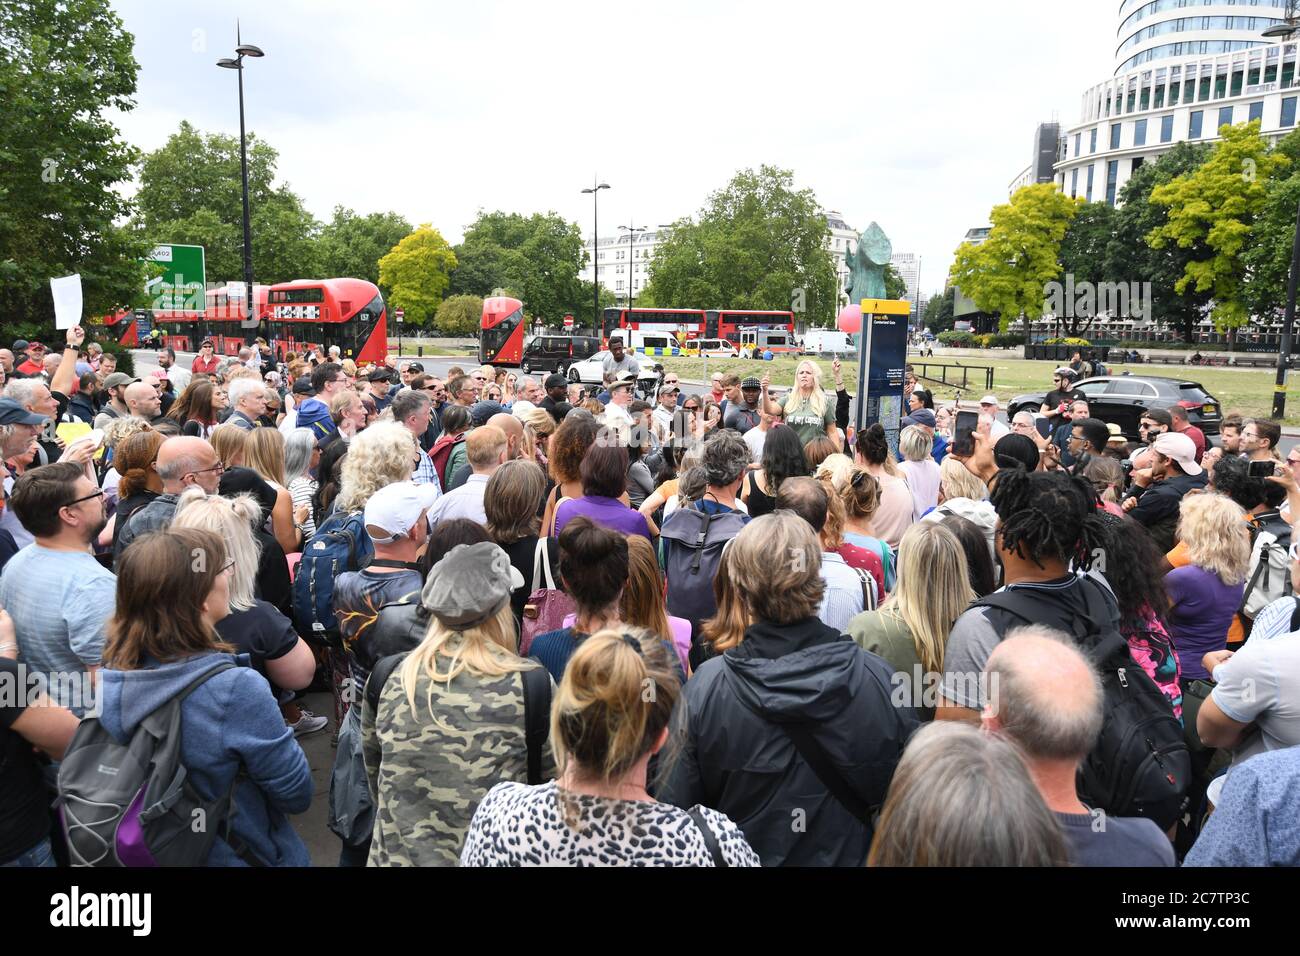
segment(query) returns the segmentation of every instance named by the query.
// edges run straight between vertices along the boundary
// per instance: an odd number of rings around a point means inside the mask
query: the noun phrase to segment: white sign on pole
[[[83,294],[80,274],[75,274],[67,277],[51,278],[50,282],[56,317],[56,328],[60,330],[70,329],[80,324],[83,310]]]

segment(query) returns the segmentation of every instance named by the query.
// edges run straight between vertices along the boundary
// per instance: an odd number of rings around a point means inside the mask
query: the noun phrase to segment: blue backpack
[[[363,512],[348,513],[336,512],[324,520],[304,548],[293,584],[293,606],[295,627],[300,636],[309,641],[341,647],[339,630],[332,603],[335,581],[340,573],[361,570],[373,555],[373,545],[365,529]]]

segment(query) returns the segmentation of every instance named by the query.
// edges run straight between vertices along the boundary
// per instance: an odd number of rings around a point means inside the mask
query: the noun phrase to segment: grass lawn
[[[1192,368],[1148,364],[1128,365],[1111,364],[1111,373],[1176,378],[1198,382],[1219,401],[1225,414],[1236,412],[1246,416],[1267,417],[1271,411],[1275,372],[1270,369]],[[961,396],[964,401],[977,402],[985,393],[983,367],[994,367],[993,392],[1005,406],[1008,400],[1025,393],[1051,390],[1051,373],[1058,363],[1005,357],[996,353],[989,358],[945,357],[937,354],[932,358],[908,357],[919,373],[922,362],[958,364],[982,369],[968,375],[969,388]],[[742,376],[770,372],[773,385],[785,388],[793,386],[795,368],[800,359],[779,357],[770,362],[737,359],[708,359],[707,365],[708,376],[718,371],[733,372]],[[690,357],[663,360],[663,365],[685,380],[707,381],[704,359]],[[1288,393],[1286,424],[1300,425],[1300,379],[1298,375],[1295,394]],[[955,389],[924,379],[922,383],[932,388],[937,399],[951,400],[957,397]],[[856,389],[857,361],[844,361],[843,377],[851,392]],[[829,388],[833,380],[830,361],[816,359],[823,370],[823,385]],[[948,370],[949,381],[954,378],[954,368]],[[942,372],[933,368],[932,373],[936,379]]]

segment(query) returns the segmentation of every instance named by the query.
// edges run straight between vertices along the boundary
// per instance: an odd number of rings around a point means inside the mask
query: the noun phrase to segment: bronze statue
[[[853,253],[845,258],[850,272],[847,294],[851,303],[859,303],[864,299],[886,299],[885,269],[891,261],[892,244],[879,225],[874,220],[860,236]]]

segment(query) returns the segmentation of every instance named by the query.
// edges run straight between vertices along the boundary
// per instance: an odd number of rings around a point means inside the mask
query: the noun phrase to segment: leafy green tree
[[[413,230],[412,224],[396,212],[371,213],[363,216],[340,205],[335,207],[331,221],[322,227],[318,242],[321,274],[331,277],[345,277],[360,278],[378,284],[379,278],[379,260]]]
[[[1199,168],[1152,190],[1150,202],[1168,208],[1168,221],[1148,234],[1148,243],[1157,250],[1172,244],[1185,249],[1203,242],[1209,255],[1190,260],[1173,288],[1180,293],[1190,288],[1213,296],[1213,319],[1220,332],[1248,325],[1250,314],[1246,292],[1248,268],[1244,254],[1250,243],[1254,222],[1267,206],[1269,179],[1292,164],[1283,152],[1270,150],[1259,132],[1259,120],[1236,126],[1224,126],[1209,158]]]
[[[389,301],[392,308],[401,308],[413,324],[426,325],[438,310],[449,284],[451,272],[457,267],[456,254],[437,229],[426,222],[400,241],[379,262],[380,283],[391,290]]]
[[[1042,314],[1046,295],[1045,286],[1057,278],[1061,271],[1058,259],[1060,245],[1082,201],[1063,195],[1052,182],[1021,187],[1011,198],[1010,203],[995,206],[991,213],[992,229],[987,239],[979,245],[961,243],[950,276],[983,312],[1000,314],[1000,331],[1006,332],[1011,322],[1023,315],[1036,317]]]
[[[463,241],[455,248],[458,265],[452,277],[451,292],[487,296],[498,288],[508,288],[524,302],[528,312],[542,322],[552,325],[558,324],[564,314],[580,307],[582,288],[577,275],[585,261],[581,233],[577,224],[568,222],[554,212],[524,216],[519,213],[480,212],[477,220],[467,228]]]
[[[1069,225],[1059,247],[1058,256],[1062,278],[1071,277],[1076,288],[1086,282],[1096,287],[1111,281],[1107,272],[1107,253],[1114,235],[1115,221],[1115,208],[1105,202],[1090,202],[1081,206]],[[1072,307],[1058,317],[1066,334],[1072,336],[1081,335],[1091,324],[1096,316],[1096,309],[1087,309],[1084,314]]]
[[[832,322],[836,305],[834,260],[826,247],[829,234],[826,219],[811,189],[795,190],[791,171],[763,165],[760,169],[739,171],[727,185],[711,195],[696,217],[676,222],[670,235],[656,246],[650,272],[652,300],[662,307],[796,310],[812,324]]]
[[[138,153],[123,141],[108,113],[133,109],[138,67],[132,51],[133,38],[107,0],[32,0],[0,3],[0,195],[0,315],[7,331],[54,326],[49,278],[79,272],[87,316],[128,304],[145,282],[144,258],[149,241],[136,230],[122,225],[132,207],[118,187],[128,179]]]
[[[617,302],[616,295],[602,284],[599,293],[599,310],[593,319],[593,287],[591,282],[580,281],[580,289],[577,304],[571,311],[575,319],[575,334],[583,334],[584,330],[589,331],[593,328],[599,328],[604,309],[614,307]],[[644,291],[637,298],[636,306],[651,307]],[[549,322],[549,326],[556,327],[558,322]]]
[[[1300,130],[1287,135],[1274,148],[1276,152],[1287,157],[1291,163],[1265,185],[1267,194],[1264,208],[1255,221],[1250,242],[1243,256],[1247,271],[1245,294],[1246,303],[1252,314],[1262,317],[1276,315],[1285,307],[1288,285],[1297,211],[1300,206]]]
[[[1151,190],[1199,168],[1212,148],[1207,144],[1179,143],[1152,163],[1147,163],[1134,172],[1119,194],[1119,203],[1114,215],[1113,236],[1106,253],[1106,273],[1111,281],[1148,284],[1152,319],[1174,326],[1189,343],[1209,301],[1209,295],[1189,288],[1180,293],[1175,287],[1190,262],[1205,255],[1204,243],[1194,243],[1186,249],[1173,244],[1157,249],[1148,245],[1145,237],[1168,222],[1167,207],[1150,203]]]
[[[163,146],[145,156],[140,166],[140,188],[136,197],[140,226],[153,243],[191,243],[204,245],[209,283],[243,279],[242,195],[239,141],[235,136],[201,133],[185,120]],[[320,226],[288,187],[274,185],[277,150],[250,133],[248,139],[249,185],[254,281],[268,283],[320,276],[324,265],[316,241]]]
[[[954,323],[953,311],[955,294],[955,286],[949,285],[941,296],[935,296],[928,301],[925,310],[923,324],[925,328],[936,334],[940,332],[952,330]]]
[[[483,298],[475,295],[461,294],[448,297],[438,308],[435,323],[440,334],[450,337],[476,336],[479,330],[483,306]]]
[[[886,265],[885,273],[886,299],[903,300],[909,298],[906,282],[895,266],[891,263]]]

